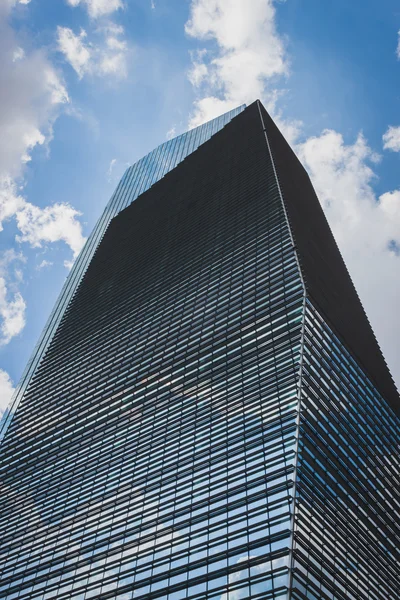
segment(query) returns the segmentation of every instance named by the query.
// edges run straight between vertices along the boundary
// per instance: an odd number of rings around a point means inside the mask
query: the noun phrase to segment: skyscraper
[[[72,292],[57,328],[48,335],[48,347],[10,416],[1,448],[1,598],[45,599],[207,599],[232,600],[251,598],[398,600],[400,585],[399,464],[400,402],[398,393],[305,171],[259,101],[220,119],[204,141],[190,145],[193,133],[177,139],[178,158],[141,188],[147,166],[124,178],[115,195],[124,200],[113,213],[76,291]]]

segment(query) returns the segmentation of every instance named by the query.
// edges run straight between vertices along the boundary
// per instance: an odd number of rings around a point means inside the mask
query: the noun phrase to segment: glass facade
[[[0,443],[4,436],[11,421],[14,413],[37,367],[45,353],[70,301],[75,293],[90,262],[112,218],[129,205],[138,197],[204,143],[213,135],[227,124],[231,119],[244,110],[245,106],[243,105],[179,136],[160,145],[132,166],[128,168],[80,253],[67,277],[59,296],[20,380],[13,397],[0,422]]]
[[[110,598],[122,600],[235,599],[394,599],[399,588],[399,488],[398,417],[344,343],[310,291],[307,257],[300,236],[296,237],[290,187],[280,169],[280,146],[274,139],[261,105],[256,101],[162,178],[152,171],[158,182],[137,195],[138,172],[124,177],[114,197],[125,193],[131,198],[112,219],[8,427],[1,447],[0,470],[3,492],[0,498],[0,598],[28,600]]]
[[[395,414],[371,383],[357,363],[310,303],[306,311],[302,382],[301,418],[296,505],[293,599],[313,598],[393,600],[399,598],[400,582],[400,489],[399,482],[400,466],[399,453],[400,423]]]

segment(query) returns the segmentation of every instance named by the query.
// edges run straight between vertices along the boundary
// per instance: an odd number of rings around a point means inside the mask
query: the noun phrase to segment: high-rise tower
[[[257,598],[395,600],[400,588],[399,461],[400,399],[307,175],[259,101],[227,117],[205,143],[182,146],[182,156],[139,196],[134,191],[138,177],[125,178],[116,192],[135,201],[111,220],[78,288],[69,303],[43,357],[8,424],[1,449],[1,598],[36,599],[209,599],[230,600]]]

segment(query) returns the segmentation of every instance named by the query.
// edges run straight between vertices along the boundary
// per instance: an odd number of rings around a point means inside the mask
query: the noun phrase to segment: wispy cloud
[[[30,203],[18,193],[16,185],[11,178],[3,178],[0,182],[0,231],[2,230],[5,221],[14,218],[19,232],[16,237],[17,242],[26,242],[32,247],[41,247],[46,244],[63,241],[68,245],[76,258],[85,240],[82,231],[82,226],[78,219],[81,214],[67,203],[58,203],[42,208]]]
[[[174,125],[167,131],[166,136],[167,140],[170,140],[176,137],[176,126]]]
[[[3,9],[0,13],[0,26],[2,34],[0,38],[0,51],[2,58],[0,69],[1,109],[0,118],[0,176],[8,175],[14,177],[21,175],[23,164],[29,161],[33,149],[51,139],[53,123],[59,114],[61,108],[69,102],[68,94],[61,75],[53,66],[43,50],[34,50],[28,53],[23,50],[7,21],[8,15]]]
[[[396,127],[390,125],[388,129],[383,136],[383,148],[397,152],[400,152],[400,126]]]
[[[44,259],[37,265],[36,269],[39,270],[40,270],[51,267],[53,264],[53,262],[45,259]]]
[[[24,58],[25,56],[25,52],[22,47],[17,47],[14,52],[12,58],[13,62],[15,62]]]
[[[0,368],[0,418],[8,405],[14,392],[14,388],[13,383],[10,377],[7,372]]]
[[[111,182],[112,180],[112,175],[118,159],[114,158],[110,161],[109,167],[107,171],[107,178],[108,182]]]
[[[91,54],[90,47],[85,44],[86,33],[82,28],[79,34],[75,34],[70,28],[58,26],[57,30],[58,34],[58,49],[64,54],[65,58],[76,72],[80,78],[91,69]]]
[[[63,55],[65,59],[75,71],[81,80],[85,75],[108,76],[112,76],[118,79],[122,79],[126,77],[127,73],[127,64],[128,46],[126,41],[121,38],[124,29],[120,27],[108,25],[97,29],[89,41],[87,31],[81,29],[79,33],[74,33],[71,28],[58,26],[57,31],[57,36],[58,48]]]
[[[11,0],[0,8],[0,50],[2,57],[0,68],[0,83],[2,106],[0,117],[0,232],[12,218],[18,229],[17,241],[27,243],[32,247],[38,247],[44,244],[64,241],[76,256],[84,240],[78,219],[79,213],[67,204],[55,204],[44,208],[34,205],[21,195],[25,164],[32,160],[32,154],[38,147],[48,145],[53,135],[53,126],[63,107],[69,103],[68,93],[61,74],[53,65],[44,49],[34,49],[27,52],[21,45],[9,22],[10,13],[18,2]],[[23,271],[12,264],[18,259],[21,263],[20,255],[11,255],[11,250],[0,259],[0,343],[5,344],[21,332],[25,324],[26,304],[18,288],[23,278]],[[18,4],[30,4],[20,0]]]
[[[208,66],[205,61],[207,53],[207,49],[202,49],[195,52],[191,52],[192,66],[188,73],[188,78],[190,82],[194,88],[199,88],[202,83],[206,81],[209,75],[209,70]]]
[[[97,19],[102,16],[109,15],[122,8],[123,8],[123,4],[122,0],[67,0],[68,4],[73,7],[81,6],[85,7],[90,17],[94,19]]]
[[[25,325],[25,316],[26,304],[21,294],[17,288],[22,279],[22,273],[18,267],[18,263],[25,262],[24,256],[13,249],[8,249],[0,255],[0,346],[7,344],[16,336],[21,332]]]
[[[10,299],[10,296],[5,279],[0,276],[0,345],[4,345],[9,343],[13,337],[17,336],[23,329],[26,323],[25,316],[26,304],[21,294],[17,291]]]

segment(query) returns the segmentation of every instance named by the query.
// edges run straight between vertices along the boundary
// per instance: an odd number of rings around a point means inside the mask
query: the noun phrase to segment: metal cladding
[[[400,527],[397,516],[400,504],[398,439],[400,431],[394,385],[370,329],[364,334],[366,354],[343,323],[349,317],[322,301],[323,295],[344,289],[349,310],[357,311],[355,327],[369,326],[307,176],[258,101],[239,114],[112,219],[16,411],[3,440],[0,461],[3,494],[0,499],[0,598],[29,600],[68,599],[168,600],[191,599],[395,600],[400,586]],[[303,218],[306,232],[324,230],[320,263],[300,226]],[[323,264],[336,276],[334,287],[317,274]],[[127,194],[136,192],[134,176],[124,183]]]

